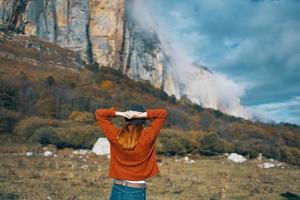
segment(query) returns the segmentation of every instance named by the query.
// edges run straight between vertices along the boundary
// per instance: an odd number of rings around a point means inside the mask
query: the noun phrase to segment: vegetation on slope
[[[109,68],[98,68],[94,65],[86,65],[82,68],[68,66],[64,69],[64,63],[76,63],[80,66],[76,59],[76,54],[52,44],[42,42],[35,38],[20,37],[10,41],[2,41],[0,52],[0,94],[1,100],[0,133],[3,137],[19,141],[37,142],[43,144],[54,144],[58,147],[91,148],[97,138],[103,135],[95,123],[94,112],[96,108],[115,106],[118,110],[124,110],[126,103],[140,103],[147,107],[167,107],[169,114],[168,119],[157,141],[158,154],[173,155],[189,153],[212,155],[225,152],[235,152],[249,155],[251,157],[255,157],[261,152],[264,156],[295,164],[300,164],[300,129],[297,125],[283,124],[266,124],[249,121],[227,115],[219,111],[211,109],[205,109],[198,105],[194,105],[187,99],[176,100],[173,96],[169,96],[163,91],[154,87],[147,81],[134,81],[123,75],[120,71]],[[113,121],[121,127],[123,122],[119,117]],[[43,62],[40,58],[47,58],[47,62]]]

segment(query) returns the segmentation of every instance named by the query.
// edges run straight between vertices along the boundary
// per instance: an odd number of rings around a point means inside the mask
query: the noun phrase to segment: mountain
[[[169,95],[173,95],[177,100],[186,97],[193,102],[205,107],[210,107],[235,116],[239,116],[249,119],[249,115],[240,104],[239,98],[241,91],[230,82],[196,63],[189,62],[182,54],[179,48],[174,47],[168,43],[167,36],[162,33],[157,25],[151,18],[143,6],[143,2],[135,0],[68,0],[0,0],[0,28],[6,32],[11,31],[26,35],[33,35],[50,42],[77,52],[82,61],[87,64],[97,63],[101,67],[109,67],[120,70],[133,80],[149,80],[154,87],[163,89]],[[223,92],[229,90],[238,91],[233,94]],[[146,16],[141,18],[137,13],[141,13]]]

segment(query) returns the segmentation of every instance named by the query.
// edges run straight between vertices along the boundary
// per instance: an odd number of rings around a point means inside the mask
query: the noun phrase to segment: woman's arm
[[[147,131],[151,134],[147,134],[148,139],[152,142],[155,142],[155,140],[157,137],[160,131],[166,120],[168,115],[168,111],[166,109],[162,108],[158,108],[156,109],[148,109],[146,110],[147,114],[147,119],[153,119],[153,120],[147,128],[146,126]]]
[[[121,116],[125,117],[125,112],[115,111],[116,116]]]
[[[112,107],[108,109],[96,109],[95,113],[95,117],[98,124],[109,141],[113,141],[113,140],[120,129],[120,128],[114,125],[110,120],[111,117],[116,117],[116,111],[114,107]]]

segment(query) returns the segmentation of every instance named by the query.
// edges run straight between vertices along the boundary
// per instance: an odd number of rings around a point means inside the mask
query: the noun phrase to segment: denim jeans
[[[113,183],[111,192],[109,200],[146,200],[146,188],[137,188],[126,186],[120,185]]]

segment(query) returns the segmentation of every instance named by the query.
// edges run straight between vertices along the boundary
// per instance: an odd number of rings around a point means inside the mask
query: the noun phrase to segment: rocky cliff
[[[118,66],[120,60],[120,56],[123,36],[124,14],[124,0],[45,0],[0,0],[0,23],[8,28],[27,35],[36,35],[48,41],[59,44],[60,46],[69,48],[73,50],[81,52],[82,58],[90,63],[97,62],[102,66],[110,66],[108,67]]]
[[[0,0],[0,28],[5,31],[10,30],[21,34],[38,36],[43,39],[78,52],[82,60],[87,63],[97,63],[102,67],[110,67],[121,70],[126,75],[135,80],[149,80],[151,84],[166,91],[169,95],[173,94],[176,98],[180,98],[185,95],[194,102],[208,107],[212,107],[231,114],[237,115],[242,110],[239,103],[239,98],[228,107],[228,101],[224,101],[215,93],[202,86],[206,84],[213,85],[218,81],[213,74],[203,67],[196,67],[192,64],[179,62],[178,55],[166,43],[158,32],[151,23],[146,26],[143,20],[139,20],[139,16],[135,14],[143,8],[143,2],[135,0],[100,0]],[[145,10],[142,14],[147,14]],[[148,16],[144,19],[152,17]]]
[[[0,24],[5,28],[27,35],[34,35],[67,48],[80,52],[82,59],[89,63],[97,62],[100,66],[111,67],[121,70],[130,77],[135,80],[141,79],[148,80],[157,88],[164,88],[164,82],[171,87],[171,78],[164,76],[164,57],[160,47],[160,43],[155,33],[147,32],[139,28],[130,15],[125,13],[126,6],[124,0],[0,0]]]

